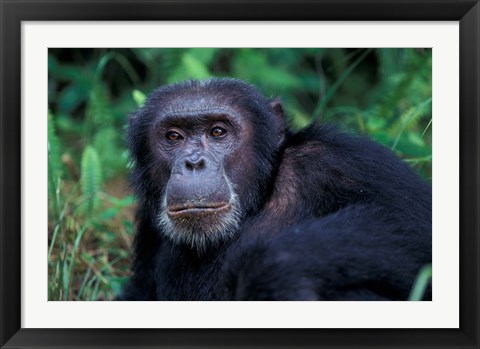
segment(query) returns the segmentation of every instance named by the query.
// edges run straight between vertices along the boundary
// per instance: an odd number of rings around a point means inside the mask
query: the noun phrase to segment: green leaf
[[[87,146],[84,151],[82,156],[81,165],[81,178],[80,178],[82,193],[86,202],[87,208],[90,213],[94,208],[98,206],[99,199],[98,194],[100,191],[102,180],[102,173],[100,161],[97,152],[93,146]]]
[[[138,107],[142,107],[144,104],[146,99],[146,95],[142,92],[138,90],[133,90],[132,93],[133,98]]]
[[[49,204],[53,204],[55,212],[58,215],[60,211],[60,183],[63,173],[63,167],[61,159],[60,143],[55,131],[55,125],[54,120],[52,114],[48,111],[48,180],[48,184]]]
[[[431,280],[432,276],[432,266],[433,265],[429,264],[422,267],[417,276],[411,291],[409,298],[410,301],[418,301],[422,300],[427,287]]]
[[[113,127],[114,117],[110,103],[109,93],[105,85],[100,82],[96,82],[93,86],[90,94],[87,106],[86,115],[85,132],[84,136],[90,141],[91,141],[97,130],[106,127]]]
[[[116,277],[110,279],[110,286],[115,294],[118,295],[120,294],[124,286],[128,281],[131,278],[127,277]]]
[[[125,170],[127,161],[124,156],[118,156],[122,151],[120,143],[118,131],[111,127],[103,127],[98,130],[94,138],[93,145],[95,150],[96,150],[101,162],[103,171],[102,172],[104,179],[109,179]]]

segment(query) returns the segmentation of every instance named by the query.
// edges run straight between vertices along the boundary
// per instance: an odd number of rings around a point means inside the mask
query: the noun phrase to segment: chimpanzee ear
[[[278,98],[274,98],[269,101],[270,106],[272,110],[276,116],[277,126],[277,133],[279,137],[278,144],[278,145],[282,144],[285,138],[285,134],[286,128],[284,110],[283,105],[280,99]]]
[[[279,98],[275,98],[270,100],[270,105],[272,109],[279,119],[283,121],[284,119],[284,112],[283,105],[280,99]]]

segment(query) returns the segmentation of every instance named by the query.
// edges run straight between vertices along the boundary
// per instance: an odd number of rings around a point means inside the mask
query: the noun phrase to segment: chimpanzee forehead
[[[192,80],[170,85],[164,86],[153,92],[146,104],[146,108],[151,112],[148,114],[156,116],[158,122],[169,116],[174,116],[192,118],[204,116],[207,114],[224,114],[229,116],[237,121],[246,120],[257,120],[259,116],[263,116],[262,119],[269,115],[271,111],[269,102],[256,88],[238,80],[218,78],[199,81],[197,80]]]
[[[203,80],[190,80],[162,87],[153,93],[153,97],[161,99],[165,106],[169,105],[183,108],[187,105],[194,106],[198,109],[203,109],[214,106],[220,106],[224,105],[231,106],[240,106],[249,101],[254,101],[261,104],[268,102],[263,95],[254,87],[242,81],[229,78],[214,78]]]
[[[245,120],[242,120],[242,116],[230,109],[218,108],[210,108],[206,109],[182,110],[174,111],[170,113],[166,113],[162,112],[155,125],[175,125],[179,123],[186,125],[192,124],[193,125],[197,125],[203,123],[211,123],[217,121],[228,122],[226,123],[237,125],[245,124]]]
[[[212,95],[201,93],[195,93],[195,91],[186,91],[188,92],[181,95],[177,95],[173,98],[167,99],[157,107],[156,113],[161,119],[178,116],[185,117],[191,117],[207,115],[225,115],[235,119],[245,118],[248,113],[246,106],[242,106],[242,102],[237,99],[236,101],[229,98],[220,98],[220,96]]]

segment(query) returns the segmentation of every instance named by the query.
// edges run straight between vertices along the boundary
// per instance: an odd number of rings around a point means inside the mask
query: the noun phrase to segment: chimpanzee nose
[[[200,157],[192,157],[188,159],[186,159],[185,164],[186,169],[190,171],[200,171],[204,169],[205,169],[206,165],[204,158]]]

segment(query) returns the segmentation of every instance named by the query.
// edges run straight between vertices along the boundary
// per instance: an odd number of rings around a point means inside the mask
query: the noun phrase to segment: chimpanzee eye
[[[170,131],[166,133],[166,138],[171,141],[175,141],[183,139],[183,138],[178,132],[174,131]]]
[[[227,131],[224,129],[220,127],[215,127],[211,129],[210,134],[214,137],[220,137],[226,134]]]

